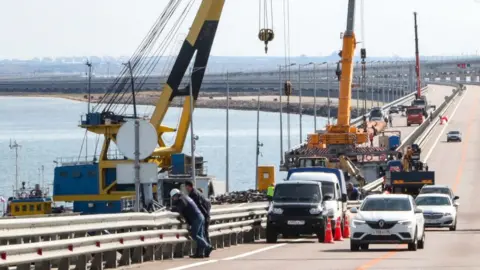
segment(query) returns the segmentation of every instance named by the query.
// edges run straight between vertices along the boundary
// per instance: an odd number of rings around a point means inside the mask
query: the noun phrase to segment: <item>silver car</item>
[[[447,142],[455,141],[457,142],[461,142],[462,140],[462,134],[458,131],[451,131],[447,133]]]

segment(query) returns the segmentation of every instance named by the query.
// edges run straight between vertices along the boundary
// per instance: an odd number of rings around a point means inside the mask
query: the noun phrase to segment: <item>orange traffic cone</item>
[[[335,228],[335,232],[334,239],[336,241],[343,241],[343,239],[341,229],[341,218],[339,217],[338,216]]]
[[[324,243],[334,243],[333,238],[332,230],[331,226],[331,222],[330,218],[327,218],[327,222],[325,232]]]
[[[350,236],[350,232],[348,216],[346,215],[344,219],[344,223],[343,238],[349,238]]]

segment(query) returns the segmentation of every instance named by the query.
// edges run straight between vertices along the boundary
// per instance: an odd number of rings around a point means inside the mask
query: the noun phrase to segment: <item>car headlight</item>
[[[452,214],[450,213],[444,213],[444,216],[452,216]]]
[[[283,213],[283,209],[281,208],[272,208],[270,212],[274,214],[279,214],[279,215]]]
[[[321,214],[322,213],[322,209],[318,208],[312,208],[309,210],[310,214],[315,215]]]
[[[405,226],[409,226],[413,223],[411,221],[407,220],[405,221],[403,221],[397,222],[401,225]]]
[[[359,226],[364,224],[367,223],[363,220],[359,220],[355,219],[352,221],[352,224],[355,228],[355,226]]]

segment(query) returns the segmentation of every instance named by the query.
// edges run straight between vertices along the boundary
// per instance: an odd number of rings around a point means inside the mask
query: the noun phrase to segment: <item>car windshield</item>
[[[370,112],[370,117],[373,118],[382,118],[383,114],[382,116],[382,111],[378,109],[375,109]]]
[[[458,135],[461,133],[458,131],[451,131],[447,134],[452,135]]]
[[[361,207],[361,211],[410,211],[411,209],[410,201],[406,198],[367,198]]]
[[[449,206],[452,204],[451,203],[449,199],[445,197],[435,196],[427,196],[423,197],[417,197],[416,202],[417,206]]]
[[[421,190],[420,194],[428,194],[437,193],[450,195],[449,189],[447,188],[443,188],[438,187],[434,188],[425,188]]]
[[[421,114],[422,113],[422,109],[408,109],[406,113],[409,115]]]
[[[423,100],[414,100],[413,103],[413,105],[425,105],[425,101]]]
[[[317,203],[321,201],[322,197],[320,189],[318,184],[314,183],[310,184],[300,184],[286,184],[276,185],[273,198],[274,201],[285,202],[313,202]]]
[[[333,197],[330,199],[334,200],[335,188],[333,183],[331,182],[326,182],[322,181],[321,184],[322,193],[323,195],[327,194],[331,194]]]

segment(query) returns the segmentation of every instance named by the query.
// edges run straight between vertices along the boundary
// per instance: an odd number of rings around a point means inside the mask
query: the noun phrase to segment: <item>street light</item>
[[[304,66],[314,65],[314,63],[312,62],[310,62],[306,64],[299,64],[298,69],[298,75],[299,93],[299,118],[300,124],[299,122],[300,135],[299,139],[300,141],[300,145],[302,142],[303,135],[302,132],[302,113],[303,109],[302,104],[302,96],[301,77],[301,67]]]
[[[191,148],[191,169],[192,181],[195,187],[196,185],[196,169],[195,164],[196,166],[195,149],[195,140],[199,138],[198,137],[194,135],[193,116],[193,105],[194,101],[193,94],[193,90],[192,81],[193,73],[197,72],[197,71],[205,69],[207,67],[196,67],[192,66],[190,70],[189,80],[190,80],[189,84],[190,106],[190,126]]]
[[[282,81],[282,68],[285,68],[296,65],[295,63],[292,63],[288,65],[278,65],[279,69],[279,93],[280,113],[280,150],[281,164],[285,163],[284,162],[283,155],[283,113],[282,94],[283,96],[282,89],[283,84]],[[290,149],[290,121],[288,121],[288,131],[289,151]],[[289,96],[287,96],[287,99],[289,99]]]
[[[314,78],[313,76],[314,82],[314,132],[318,131],[317,130],[317,107],[316,103],[317,93],[316,74],[316,65],[320,65],[327,64],[327,73],[328,71],[328,62],[322,62],[324,63],[313,64],[313,68]]]

